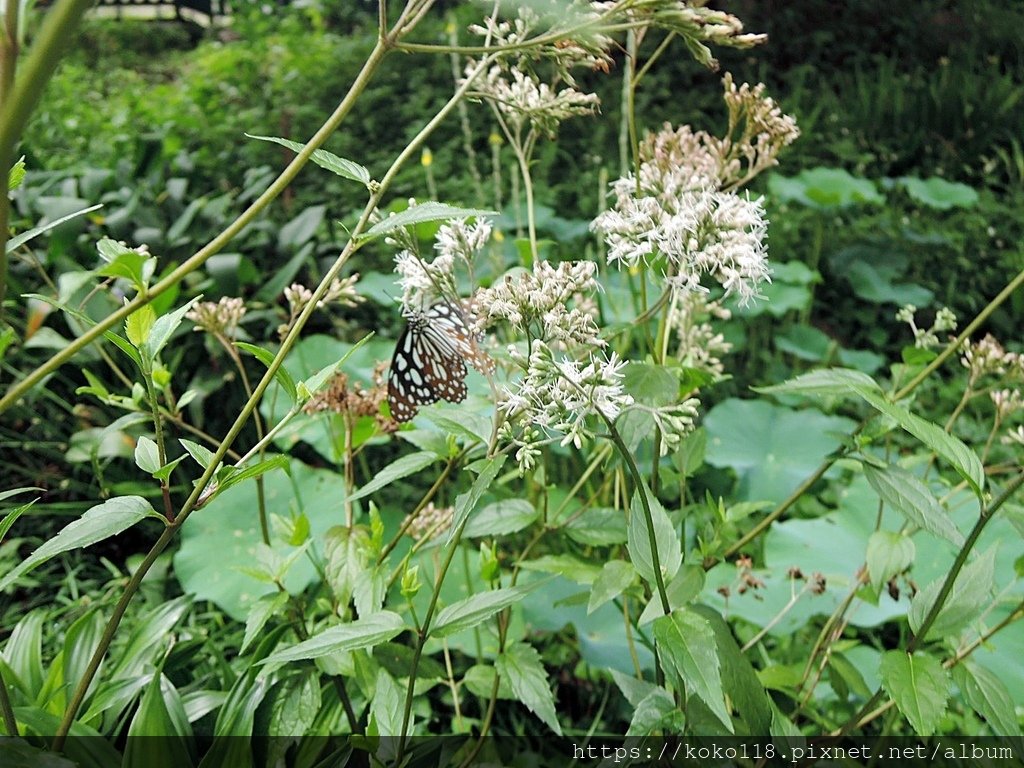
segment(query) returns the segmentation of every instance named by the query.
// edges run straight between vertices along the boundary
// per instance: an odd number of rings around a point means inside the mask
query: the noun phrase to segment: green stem
[[[95,325],[12,387],[0,400],[0,413],[4,412],[44,377],[69,360],[82,349],[91,344],[133,312],[167,291],[221,250],[244,228],[254,220],[294,179],[313,153],[337,128],[349,113],[388,51],[390,46],[386,40],[376,45],[345,97],[330,117],[282,172],[253,203],[217,236],[163,279],[152,286],[144,296],[139,296]],[[6,210],[6,195],[0,202],[0,210]],[[0,226],[0,238],[5,238],[6,226]],[[6,185],[6,170],[2,180]]]
[[[980,512],[979,518],[966,538],[951,567],[934,602],[918,630],[907,646],[906,652],[911,655],[923,642],[942,609],[949,594],[969,555],[985,527],[999,508],[1003,506],[1024,483],[1024,471],[1021,471],[1005,488],[1002,493]],[[873,695],[839,731],[839,735],[846,735],[854,728],[859,726],[864,719],[870,715],[877,716],[872,711],[884,695],[884,689],[879,688]]]
[[[93,0],[59,0],[46,17],[25,61],[18,79],[14,79],[14,58],[17,54],[17,15],[9,13],[11,6],[18,3],[5,2],[7,12],[3,47],[2,78],[10,87],[1,87],[4,98],[0,105],[0,321],[6,292],[7,266],[6,246],[8,237],[9,206],[8,195],[8,173],[13,160],[15,147],[21,136],[31,114],[39,102],[45,85],[52,75],[63,52],[69,50],[72,36],[82,16],[93,4]]]
[[[960,350],[964,341],[968,339],[988,318],[1003,303],[1019,288],[1024,284],[1024,270],[1021,270],[1004,288],[964,329],[955,340],[951,343],[928,365],[924,369],[893,396],[893,400],[897,401],[905,397],[915,389],[933,372],[943,365],[948,358]]]
[[[425,616],[418,632],[418,637],[411,664],[399,742],[394,764],[400,766],[406,749],[408,737],[407,730],[409,726],[414,695],[416,675],[424,647],[429,635],[430,624],[436,610],[442,584],[456,552],[459,548],[462,533],[469,518],[468,514],[463,519],[447,546],[448,551],[438,573]]]
[[[447,116],[475,79],[493,61],[490,57],[483,60],[464,85],[420,131],[400,154],[373,192],[343,251],[315,289],[310,300],[285,338],[258,385],[216,451],[172,525],[167,528],[151,549],[129,582],[111,617],[69,704],[54,740],[55,751],[62,747],[79,708],[106,652],[128,604],[138,589],[142,579],[193,510],[209,485],[217,465],[227,453],[297,340],[304,326],[335,278],[359,246],[359,240],[380,200],[401,168],[429,135]],[[390,43],[386,40],[377,45],[343,103],[353,101],[358,94],[352,92],[358,87],[360,92],[389,49]],[[311,155],[312,140],[299,155]],[[322,128],[317,134],[321,142],[324,138]],[[250,451],[244,458],[251,456],[254,451]]]
[[[602,413],[601,415],[605,422],[611,437],[617,448],[633,479],[645,519],[657,589],[664,614],[670,614],[671,610],[663,577],[654,529],[653,518],[647,489],[638,468],[620,435],[616,429],[612,420]]]

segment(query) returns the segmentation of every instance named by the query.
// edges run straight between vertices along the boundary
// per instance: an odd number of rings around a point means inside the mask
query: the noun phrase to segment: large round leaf
[[[808,409],[798,411],[764,402],[730,399],[714,407],[704,420],[708,436],[707,462],[715,466],[734,469],[738,477],[737,499],[781,501],[815,470],[824,458],[841,444],[842,436],[852,431],[855,425],[851,420]]]
[[[185,591],[199,598],[212,601],[237,620],[244,620],[252,603],[275,588],[242,572],[239,568],[256,566],[254,558],[257,546],[261,543],[255,482],[247,481],[224,492],[206,506],[194,512],[183,525],[181,547],[174,557],[175,572]],[[310,536],[315,541],[322,541],[326,529],[343,522],[344,478],[337,473],[309,468],[297,461],[292,461],[292,479],[280,471],[264,475],[265,501],[268,516],[274,514],[286,518],[303,511],[310,522]],[[308,558],[300,557],[293,564],[285,579],[285,585],[293,594],[302,590],[318,577]],[[279,541],[272,541],[272,546],[283,557],[288,557],[295,549]]]

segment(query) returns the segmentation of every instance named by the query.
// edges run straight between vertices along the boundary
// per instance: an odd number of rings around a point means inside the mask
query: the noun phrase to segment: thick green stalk
[[[223,231],[166,277],[153,285],[145,295],[139,296],[98,323],[16,384],[0,400],[0,413],[4,412],[44,377],[69,360],[78,352],[100,338],[102,334],[122,321],[129,315],[175,285],[225,247],[240,231],[254,220],[294,179],[312,154],[337,128],[349,113],[390,48],[387,40],[378,42],[345,97],[332,114],[306,145],[261,195]]]
[[[48,13],[21,69],[21,77],[14,78],[14,57],[17,53],[16,22],[12,29],[10,22],[18,20],[9,13],[10,6],[17,3],[5,3],[8,9],[4,48],[3,77],[10,87],[3,89],[4,100],[0,105],[0,320],[6,291],[7,269],[6,247],[8,236],[9,205],[8,196],[8,173],[13,161],[15,146],[20,139],[29,118],[39,101],[46,83],[52,75],[64,51],[70,49],[70,41],[81,18],[92,5],[94,0],[58,0],[53,9]]]
[[[0,671],[0,716],[2,716],[6,734],[12,737],[18,737],[17,723],[11,702],[6,682],[3,677],[2,671]]]

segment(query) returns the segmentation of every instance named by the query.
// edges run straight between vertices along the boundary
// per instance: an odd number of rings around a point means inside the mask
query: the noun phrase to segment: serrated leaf
[[[674,669],[686,686],[689,693],[696,695],[711,711],[729,732],[733,732],[732,721],[726,706],[714,633],[706,619],[686,608],[674,610],[670,615],[661,617],[654,622],[654,637],[669,666]]]
[[[878,589],[891,578],[902,572],[910,566],[913,561],[915,553],[915,547],[913,542],[909,537],[902,534],[886,531],[876,531],[869,537],[866,554],[866,563],[871,582]]]
[[[134,454],[136,465],[145,472],[152,474],[160,469],[159,452],[156,443],[150,438],[142,435],[137,441]]]
[[[71,550],[86,547],[118,534],[149,516],[157,516],[147,500],[137,496],[126,496],[114,498],[90,508],[78,519],[65,526],[57,535],[45,542],[28,557],[8,572],[0,581],[0,593],[24,574],[41,564],[58,555]]]
[[[627,546],[631,561],[639,574],[654,589],[657,583],[650,535],[646,518],[639,494],[646,493],[648,498],[653,526],[653,536],[663,579],[666,583],[673,578],[681,565],[682,559],[681,545],[679,535],[661,504],[644,486],[634,494],[630,509]]]
[[[193,459],[205,469],[209,466],[215,454],[205,447],[187,439],[181,438],[179,442]]]
[[[628,540],[626,517],[623,511],[610,508],[592,508],[573,518],[564,528],[565,533],[576,542],[590,546],[607,546],[624,543]]]
[[[395,737],[401,735],[404,707],[404,691],[382,667],[377,673],[375,689],[371,702],[371,712],[376,722],[377,734],[384,737]]]
[[[890,465],[882,470],[864,462],[863,466],[866,479],[883,501],[902,514],[913,524],[960,546],[964,543],[964,537],[952,522],[930,490],[921,480],[909,472],[895,465]]]
[[[946,709],[949,692],[949,679],[947,673],[936,659],[922,652],[916,653],[912,656],[903,651],[895,650],[884,653],[881,658],[879,670],[883,686],[919,736],[931,736],[935,731]]]
[[[540,654],[531,646],[524,643],[513,643],[495,661],[495,667],[498,673],[508,679],[516,698],[558,735],[562,736],[562,730],[557,717],[552,693],[549,687],[547,675],[541,662]]]
[[[315,720],[321,705],[321,695],[318,671],[311,669],[307,669],[282,681],[273,693],[270,709],[270,715],[266,735],[272,739],[291,737],[295,738],[305,736]]]
[[[512,498],[490,503],[482,509],[467,523],[463,534],[463,538],[474,538],[506,535],[517,532],[529,526],[537,520],[540,514],[538,509],[526,499]]]
[[[371,179],[368,169],[355,162],[338,156],[326,150],[315,149],[309,159],[321,167],[342,177],[368,185]],[[298,154],[305,148],[304,144],[283,138],[245,134],[247,138],[275,143],[293,150]]]
[[[560,575],[578,584],[589,585],[596,581],[601,569],[594,563],[571,554],[564,553],[555,555],[545,555],[529,560],[520,562],[520,567],[525,570]]]
[[[980,607],[986,603],[994,584],[995,560],[997,545],[993,545],[966,565],[958,575],[942,607],[927,634],[927,638],[946,636],[960,630],[979,615]],[[938,596],[945,579],[944,575],[932,582],[913,597],[908,614],[908,621],[912,630],[918,632]]]
[[[273,653],[260,663],[273,664],[318,658],[342,652],[371,647],[393,638],[406,628],[400,615],[389,611],[383,611],[348,623],[329,628],[298,644]]]
[[[127,338],[136,348],[140,348],[148,338],[156,319],[156,314],[151,304],[147,304],[131,313],[125,320],[125,333]]]
[[[140,350],[141,354],[151,361],[155,360],[161,350],[169,340],[171,336],[183,320],[185,315],[202,296],[198,296],[177,309],[158,318],[153,325],[148,338]]]
[[[531,584],[499,589],[476,594],[451,604],[439,612],[430,630],[430,637],[445,637],[481,624],[500,611],[520,601],[528,594],[549,580],[545,579]]]
[[[420,452],[401,457],[382,469],[367,483],[348,498],[351,502],[369,495],[397,480],[406,477],[422,470],[439,460],[435,454],[428,452]]]
[[[985,483],[984,469],[978,456],[959,439],[947,433],[937,425],[913,414],[903,407],[890,402],[880,393],[872,389],[858,387],[857,392],[861,397],[878,410],[891,418],[905,430],[920,440],[929,448],[949,463],[968,483],[979,497],[982,495]]]
[[[670,692],[663,688],[657,687],[636,704],[626,735],[631,736],[646,736],[657,732],[680,733],[684,725],[683,714],[677,706]]]
[[[1014,703],[1007,688],[999,676],[980,665],[968,660],[953,668],[953,677],[969,706],[985,719],[994,735],[1001,736],[1021,736],[1021,729],[1016,716]]]
[[[275,354],[269,350],[254,344],[236,341],[235,346],[251,354],[267,367],[269,368],[275,358]],[[275,380],[282,386],[293,403],[297,398],[297,390],[295,382],[284,366],[282,365],[277,370],[274,375]]]
[[[490,488],[502,467],[507,457],[504,453],[483,460],[477,477],[470,489],[466,492],[456,497],[454,514],[446,543],[450,544],[455,534],[461,527],[469,514],[474,510],[480,499]]]
[[[598,608],[619,595],[632,584],[637,574],[635,568],[628,562],[621,560],[613,560],[604,564],[600,573],[593,583],[586,613],[591,614]]]
[[[490,210],[471,208],[461,208],[438,202],[429,201],[411,207],[399,213],[391,215],[376,224],[364,233],[360,239],[365,240],[376,238],[401,228],[430,221],[440,221],[473,217],[496,216],[498,212]]]

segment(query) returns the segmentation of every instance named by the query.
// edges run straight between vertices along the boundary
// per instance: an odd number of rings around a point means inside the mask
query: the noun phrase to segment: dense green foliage
[[[554,734],[816,736],[849,727],[867,734],[1019,735],[1024,707],[1023,505],[1013,494],[1024,444],[1001,440],[1022,418],[996,410],[989,393],[1023,387],[1011,363],[978,373],[952,360],[931,372],[946,334],[925,349],[895,312],[910,303],[922,329],[951,308],[963,329],[1024,267],[1024,10],[1010,4],[923,2],[894,15],[890,3],[794,3],[741,3],[735,11],[768,45],[714,53],[737,82],[762,82],[803,135],[748,191],[766,197],[773,276],[760,301],[706,319],[731,347],[717,376],[661,343],[656,270],[615,270],[591,227],[621,169],[624,48],[613,48],[613,66],[578,73],[579,88],[600,95],[601,114],[569,120],[531,156],[539,257],[600,263],[595,305],[609,348],[627,360],[624,389],[641,408],[601,424],[596,439],[543,445],[538,464],[515,470],[515,449],[494,453],[494,392],[473,372],[466,405],[424,408],[411,429],[382,429],[383,414],[301,406],[337,366],[342,397],[367,396],[401,329],[392,242],[367,237],[350,262],[364,301],[316,310],[224,462],[261,446],[246,470],[222,468],[178,536],[148,569],[77,717],[83,732],[107,736],[112,751],[126,735],[397,733],[496,733],[557,762],[559,747],[530,737],[536,717]],[[315,287],[359,228],[368,188],[309,164],[281,196],[208,261],[112,330],[120,337],[85,348],[0,416],[0,565],[0,665],[24,736],[53,736],[129,578],[191,492],[298,316],[283,291],[295,282]],[[347,91],[377,41],[376,12],[353,4],[338,11],[314,3],[291,9],[240,6],[230,25],[197,36],[174,24],[88,20],[19,144],[28,173],[12,194],[13,234],[103,203],[12,252],[0,350],[4,390],[198,252],[261,195],[295,152],[252,136],[309,140]],[[517,160],[486,105],[474,99],[444,121],[387,190],[383,211],[406,210],[408,197],[497,210],[496,232],[471,277],[486,288],[534,263]],[[449,55],[396,52],[387,57],[326,149],[381,176],[456,87]],[[635,107],[640,133],[685,123],[713,133],[725,129],[719,76],[695,65],[679,42],[638,84]],[[464,43],[480,5],[450,3],[428,15],[410,38],[418,43]],[[199,298],[241,297],[246,310],[236,333],[192,333],[184,310]],[[699,427],[661,456],[659,411],[700,392]],[[1024,295],[1018,290],[979,327],[1019,353]],[[445,215],[426,216],[391,236],[429,256]],[[454,506],[456,544],[420,526]],[[314,765],[314,739],[289,751],[290,765]],[[85,766],[121,758],[68,744]],[[641,48],[649,56],[666,34],[652,30]],[[504,327],[493,347],[524,341]]]

